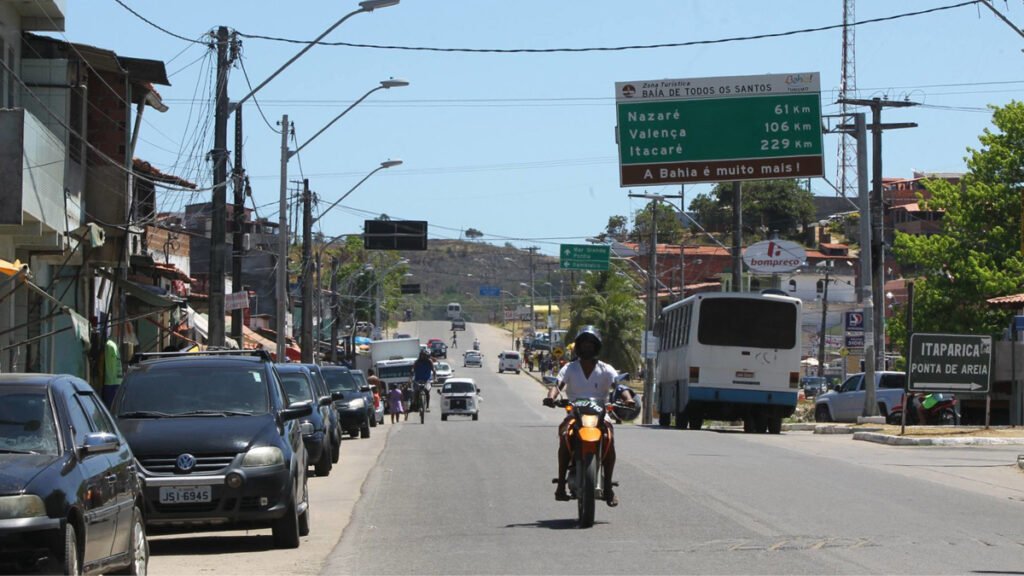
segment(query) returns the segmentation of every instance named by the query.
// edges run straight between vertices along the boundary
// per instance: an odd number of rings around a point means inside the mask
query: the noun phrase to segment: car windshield
[[[350,372],[351,375],[356,382],[359,387],[363,386],[368,385],[368,381],[365,376],[361,371]]]
[[[266,376],[262,369],[220,366],[195,366],[181,367],[175,366],[136,372],[125,379],[117,417],[129,417],[134,413],[154,414],[176,416],[200,414],[221,415],[258,415],[269,413],[268,387],[265,380]]]
[[[0,453],[57,454],[59,449],[59,443],[51,405],[45,391],[1,390],[0,395]]]
[[[323,369],[322,373],[328,385],[329,389],[333,392],[349,392],[356,391],[358,387],[357,383],[351,373],[347,370],[339,370]]]
[[[467,382],[452,382],[444,385],[443,393],[472,393],[476,390],[474,384]]]
[[[298,372],[291,373],[282,373],[280,376],[290,403],[303,402],[313,400],[312,392],[310,388],[310,384],[305,375]]]
[[[446,372],[451,370],[450,366],[447,363],[439,362],[435,364],[435,371],[440,372]]]

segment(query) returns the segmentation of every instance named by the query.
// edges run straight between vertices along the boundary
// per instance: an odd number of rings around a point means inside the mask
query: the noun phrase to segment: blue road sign
[[[501,292],[500,286],[481,285],[479,289],[479,296],[499,297]]]

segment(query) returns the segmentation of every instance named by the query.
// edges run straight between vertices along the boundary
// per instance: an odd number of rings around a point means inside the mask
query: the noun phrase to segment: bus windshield
[[[701,344],[712,346],[725,346],[776,349],[793,349],[797,344],[797,308],[792,303],[758,299],[738,298],[709,298],[702,301],[699,315],[698,340]]]

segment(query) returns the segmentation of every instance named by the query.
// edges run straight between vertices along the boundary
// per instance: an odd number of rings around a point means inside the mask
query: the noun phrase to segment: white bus
[[[793,413],[796,406],[800,375],[801,345],[801,299],[772,293],[701,293],[664,308],[658,320],[659,346],[657,361],[659,424],[667,427],[674,413],[677,428],[700,429],[704,420],[743,421],[745,432],[780,433],[783,419]]]
[[[461,305],[456,302],[452,302],[447,305],[447,318],[452,320],[461,318]]]

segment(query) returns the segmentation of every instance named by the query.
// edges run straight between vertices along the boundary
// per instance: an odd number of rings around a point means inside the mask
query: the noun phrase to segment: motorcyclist
[[[436,379],[436,371],[434,363],[427,352],[425,350],[421,350],[417,359],[414,363],[410,373],[415,385],[413,391],[413,403],[418,402],[417,396],[420,391],[424,391],[425,403],[424,408],[429,411],[430,396],[429,391],[430,384]]]
[[[473,350],[479,351],[480,347],[479,340],[476,338],[474,338],[473,345]]]
[[[598,399],[603,402],[614,389],[617,372],[614,367],[597,359],[602,343],[600,335],[595,327],[589,325],[581,328],[574,339],[574,349],[577,359],[565,365],[558,374],[557,384],[550,388],[544,402],[545,406],[554,406],[554,400],[564,387],[569,401],[581,399]],[[566,490],[566,479],[570,458],[569,448],[563,437],[571,420],[568,416],[559,427],[558,474],[556,481],[555,499],[559,501],[570,500]],[[603,490],[606,503],[612,507],[619,505],[617,497],[612,489],[613,485],[612,478],[616,457],[611,424],[606,421],[609,438],[609,446],[603,461],[603,466],[605,473]]]

